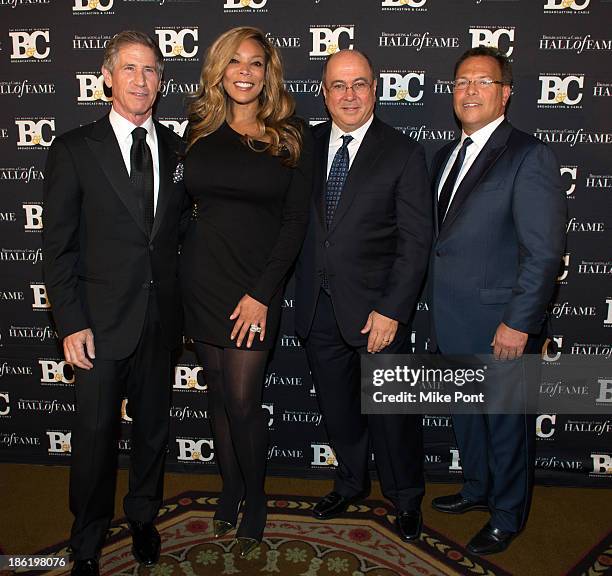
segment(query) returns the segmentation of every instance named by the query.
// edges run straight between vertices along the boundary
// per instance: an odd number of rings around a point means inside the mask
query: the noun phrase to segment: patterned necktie
[[[354,138],[350,135],[342,135],[343,143],[335,155],[330,170],[327,181],[326,192],[326,224],[328,228],[331,225],[335,211],[340,199],[349,168],[349,160],[348,145]]]
[[[150,236],[152,230],[154,218],[154,192],[153,165],[151,152],[146,140],[147,130],[141,127],[137,127],[132,132],[132,144],[130,152],[130,180],[139,193],[142,203],[145,228]]]
[[[453,190],[465,158],[466,152],[469,145],[474,141],[468,136],[464,141],[457,157],[447,177],[439,197],[438,204],[438,223],[440,229],[443,222],[449,206]]]

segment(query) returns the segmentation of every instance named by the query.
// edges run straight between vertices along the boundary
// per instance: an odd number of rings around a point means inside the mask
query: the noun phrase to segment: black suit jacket
[[[428,287],[432,328],[432,345],[447,354],[476,353],[491,353],[491,340],[500,321],[520,331],[536,335],[541,332],[565,245],[566,202],[556,158],[550,148],[534,137],[512,127],[507,121],[503,121],[495,130],[459,185],[440,230],[436,220],[434,245],[431,256]],[[432,189],[434,208],[437,214],[438,185],[444,168],[457,140],[442,148],[434,158],[432,166]]]
[[[181,139],[166,127],[155,121],[159,154],[159,191],[155,219],[151,237],[147,235],[137,192],[133,189],[111,124],[107,116],[98,121],[73,130],[55,139],[50,149],[45,170],[43,251],[45,281],[59,335],[63,337],[88,327],[93,331],[97,358],[118,359],[128,356],[137,345],[145,317],[150,291],[155,290],[165,341],[171,349],[181,342],[182,314],[177,279],[179,224],[186,197],[182,180],[175,183],[173,176],[183,148]]]
[[[352,346],[365,346],[368,335],[359,334],[372,310],[407,324],[414,310],[426,269],[431,240],[431,205],[427,172],[423,147],[375,117],[360,146],[351,166],[330,229],[325,224],[325,197],[328,151],[331,121],[314,127],[314,188],[309,227],[296,270],[296,329],[299,336],[308,338],[321,285],[322,270],[327,271],[337,321],[344,339]]]

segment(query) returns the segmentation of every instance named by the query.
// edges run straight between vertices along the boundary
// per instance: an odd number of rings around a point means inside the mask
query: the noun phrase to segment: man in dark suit
[[[455,113],[461,124],[462,137],[439,150],[434,160],[432,172],[436,219],[434,245],[430,261],[429,286],[433,349],[445,355],[493,353],[497,360],[514,360],[524,353],[539,354],[545,337],[546,308],[552,294],[565,242],[566,206],[557,162],[551,150],[535,138],[512,127],[505,119],[505,110],[511,93],[512,71],[507,58],[494,48],[475,48],[464,53],[456,64],[453,101]],[[477,509],[490,509],[491,519],[470,541],[467,548],[475,554],[489,554],[503,551],[524,525],[529,507],[534,463],[535,416],[517,413],[454,415],[453,420],[465,481],[460,493],[433,499],[433,507],[442,512],[461,513]],[[515,390],[526,399],[527,389]]]
[[[153,523],[162,500],[164,462],[167,445],[171,384],[171,350],[180,344],[182,315],[177,286],[178,233],[185,195],[177,159],[182,148],[180,138],[152,118],[152,108],[162,81],[163,57],[154,41],[144,33],[129,31],[115,35],[106,48],[102,70],[107,86],[113,90],[112,112],[97,122],[80,127],[57,138],[50,149],[45,174],[44,276],[66,359],[75,365],[78,414],[73,429],[70,486],[70,506],[75,518],[70,539],[74,560],[73,575],[97,575],[98,556],[113,515],[121,397],[127,392],[129,412],[133,419],[128,492],[123,504],[132,529],[135,558],[146,566],[158,561],[161,541]]]
[[[315,162],[313,202],[309,227],[296,272],[296,327],[298,335],[303,338],[329,440],[338,460],[334,490],[314,507],[314,517],[325,520],[342,514],[350,503],[369,494],[370,485],[368,467],[369,445],[372,441],[382,491],[396,506],[398,532],[406,541],[418,538],[421,527],[420,503],[424,492],[422,436],[420,416],[362,414],[360,403],[360,353],[399,353],[408,352],[409,326],[425,273],[431,239],[431,204],[423,148],[374,116],[376,81],[369,59],[358,51],[344,50],[329,57],[323,73],[323,94],[332,121],[315,127]]]

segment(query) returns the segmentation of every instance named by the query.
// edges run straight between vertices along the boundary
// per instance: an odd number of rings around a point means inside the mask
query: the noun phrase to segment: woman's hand
[[[236,320],[231,335],[231,341],[236,338],[236,346],[239,348],[248,332],[248,337],[246,347],[250,348],[254,338],[258,332],[260,341],[264,340],[266,328],[266,320],[268,307],[246,294],[245,294],[239,302],[230,317],[230,320]]]

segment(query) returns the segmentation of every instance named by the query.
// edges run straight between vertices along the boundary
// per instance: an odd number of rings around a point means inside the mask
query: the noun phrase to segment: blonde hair
[[[217,130],[227,118],[228,98],[223,86],[223,78],[225,70],[241,44],[244,40],[253,39],[262,46],[265,56],[265,74],[264,87],[259,97],[259,106],[256,119],[260,134],[265,135],[268,142],[266,146],[254,146],[253,138],[245,137],[249,147],[257,151],[265,151],[276,156],[282,155],[284,164],[295,166],[300,155],[302,142],[301,127],[292,117],[295,109],[295,102],[284,87],[282,64],[278,50],[269,42],[262,31],[256,28],[244,26],[230,29],[217,38],[207,51],[201,72],[199,87],[189,108],[189,124],[188,149],[198,140],[209,135]]]

